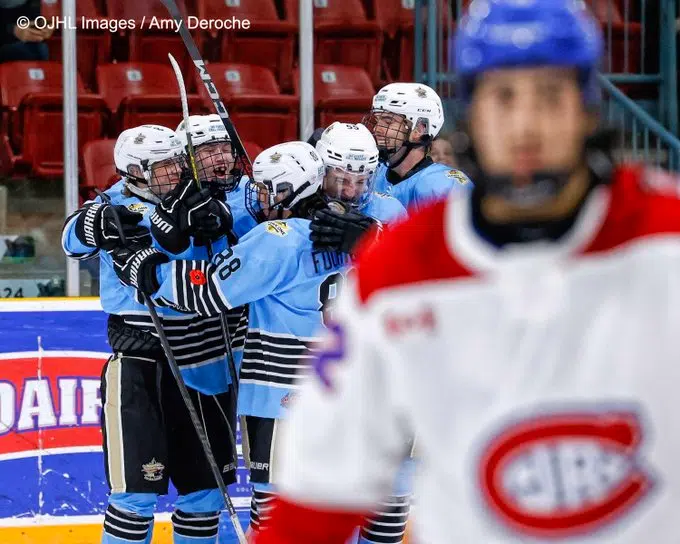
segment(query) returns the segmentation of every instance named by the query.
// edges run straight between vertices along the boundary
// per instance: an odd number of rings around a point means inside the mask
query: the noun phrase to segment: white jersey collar
[[[448,247],[451,252],[461,264],[472,271],[483,273],[496,271],[516,265],[530,265],[534,263],[561,260],[586,248],[601,229],[608,212],[611,193],[609,186],[602,185],[595,188],[588,197],[573,227],[559,242],[543,241],[509,245],[503,248],[499,248],[488,242],[477,233],[473,225],[471,215],[471,199],[469,195],[451,194],[448,199],[445,214],[445,234]]]

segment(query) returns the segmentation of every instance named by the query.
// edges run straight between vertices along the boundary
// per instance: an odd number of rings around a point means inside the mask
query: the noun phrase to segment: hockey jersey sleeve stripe
[[[348,540],[355,528],[361,524],[365,513],[336,510],[323,510],[303,505],[278,497],[274,502],[272,510],[272,516],[266,528],[256,535],[255,544],[317,544],[321,542],[328,544],[343,544]]]
[[[170,263],[170,280],[172,287],[172,294],[175,298],[174,302],[177,306],[199,314],[203,316],[213,316],[227,310],[231,309],[220,292],[219,287],[213,279],[217,269],[215,265],[204,261],[188,260],[178,260]],[[164,280],[157,297],[167,297],[168,291]]]

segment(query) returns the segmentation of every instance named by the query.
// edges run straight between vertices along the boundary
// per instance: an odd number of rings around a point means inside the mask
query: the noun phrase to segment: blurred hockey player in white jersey
[[[428,154],[430,146],[444,125],[444,113],[441,99],[433,89],[424,84],[412,83],[391,83],[382,88],[374,97],[371,111],[362,122],[373,134],[378,144],[381,165],[376,172],[375,190],[395,197],[407,208],[417,210],[433,200],[442,198],[451,192],[469,191],[472,186],[467,174],[443,164],[434,163]]]
[[[278,437],[280,455],[274,459],[280,488],[268,527],[256,539],[257,544],[342,544],[362,516],[386,495],[400,461],[404,438],[415,432],[420,463],[416,478],[413,540],[420,544],[515,544],[546,541],[585,544],[676,544],[680,530],[677,511],[680,494],[680,428],[677,423],[680,346],[680,180],[641,165],[613,165],[612,140],[598,130],[599,93],[597,70],[604,46],[599,23],[578,0],[474,0],[458,27],[453,54],[465,104],[470,148],[461,156],[476,183],[470,196],[441,200],[399,224],[359,256],[355,275],[338,300],[326,347],[315,364],[317,378],[307,381]]]

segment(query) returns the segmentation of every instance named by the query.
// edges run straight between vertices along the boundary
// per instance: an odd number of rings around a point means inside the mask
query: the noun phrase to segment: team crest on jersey
[[[144,474],[144,479],[153,482],[162,480],[165,467],[162,463],[158,462],[154,457],[149,463],[142,465],[142,471]]]
[[[268,233],[282,237],[287,235],[290,230],[290,228],[285,221],[270,221],[267,225],[266,230]]]
[[[148,207],[145,204],[141,203],[133,203],[129,205],[128,204],[127,209],[133,212],[144,214],[148,211]]]
[[[452,169],[447,172],[446,176],[449,178],[455,179],[459,184],[467,184],[469,181],[468,177],[460,171],[455,169]]]
[[[577,535],[590,534],[609,526],[629,514],[650,492],[654,484],[650,473],[642,464],[640,453],[644,438],[642,424],[636,410],[623,410],[619,408],[612,411],[592,410],[565,412],[543,412],[507,425],[488,442],[480,459],[478,476],[483,498],[489,510],[506,526],[521,535],[547,539],[568,539]]]

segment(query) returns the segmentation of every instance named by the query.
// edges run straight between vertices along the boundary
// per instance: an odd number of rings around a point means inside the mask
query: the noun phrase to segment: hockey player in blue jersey
[[[201,260],[171,261],[155,249],[123,249],[114,253],[118,274],[122,281],[151,295],[160,308],[169,306],[187,312],[196,312],[207,318],[241,305],[249,304],[249,322],[240,374],[238,413],[246,417],[247,429],[244,445],[254,486],[252,524],[257,528],[262,509],[266,504],[276,475],[270,472],[272,446],[276,435],[277,420],[285,417],[296,388],[296,376],[305,370],[312,356],[310,351],[330,304],[340,290],[350,256],[339,252],[314,251],[309,236],[310,218],[315,211],[329,205],[320,191],[326,168],[313,147],[303,142],[290,142],[269,148],[258,156],[253,165],[254,179],[249,181],[251,211],[261,222],[230,249],[215,254],[211,263]]]
[[[155,259],[208,259],[207,247],[194,237],[200,234],[204,244],[212,243],[216,253],[227,247],[226,234],[232,224],[228,207],[213,200],[212,190],[227,191],[233,183],[229,166],[232,156],[220,157],[221,138],[196,138],[199,172],[208,189],[199,193],[192,179],[182,175],[188,171],[182,142],[171,129],[151,124],[123,131],[115,145],[114,160],[122,179],[106,192],[106,197],[87,203],[66,221],[62,239],[65,252],[73,258],[87,258],[100,254],[101,304],[109,315],[109,340],[114,354],[106,364],[102,374],[102,420],[106,475],[111,492],[104,522],[103,544],[152,541],[153,514],[158,495],[167,493],[170,479],[180,493],[172,516],[174,544],[215,543],[223,501],[167,364],[149,315],[134,288],[121,284],[115,273],[109,251],[122,244],[113,217],[119,215],[129,244],[143,240],[155,247]],[[214,453],[227,484],[235,481],[235,458],[227,436],[235,426],[222,333],[218,318],[183,313],[167,308],[159,308],[162,324],[198,412],[202,414]]]
[[[314,148],[304,142],[289,142],[269,148],[258,156],[254,164],[254,178],[248,185],[251,212],[261,223],[242,238],[237,245],[215,256],[210,264],[204,261],[174,261],[158,265],[163,256],[147,250],[130,248],[116,252],[117,271],[122,281],[150,294],[157,304],[211,316],[242,304],[249,304],[249,323],[240,375],[239,414],[247,417],[246,449],[254,490],[251,512],[251,525],[255,530],[266,517],[267,505],[272,498],[276,475],[271,464],[278,420],[285,418],[295,393],[297,377],[307,370],[321,325],[328,321],[332,302],[339,293],[351,258],[343,251],[315,250],[309,236],[310,220],[319,210],[329,207],[343,208],[347,205],[332,199],[322,190],[326,167]],[[405,512],[400,512],[397,520],[405,519]]]
[[[452,191],[471,190],[471,182],[463,172],[432,161],[428,154],[429,147],[445,123],[441,99],[434,90],[426,85],[414,83],[391,83],[382,88],[374,97],[371,111],[362,121],[374,135],[380,151],[380,165],[376,175],[375,190],[395,196],[406,208],[419,209],[429,201],[440,198]]]
[[[386,224],[405,218],[407,214],[405,207],[395,198],[383,193],[374,192],[375,175],[378,165],[379,151],[374,138],[368,129],[361,124],[335,122],[323,131],[315,147],[324,162],[326,169],[323,185],[323,192],[328,196],[343,202],[353,211],[361,213]]]

